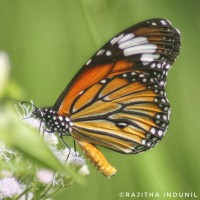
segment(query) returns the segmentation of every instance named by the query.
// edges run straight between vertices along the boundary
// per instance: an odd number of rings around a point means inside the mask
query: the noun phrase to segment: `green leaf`
[[[37,132],[37,131],[32,129],[26,125],[10,110],[3,112],[3,117],[1,113],[0,128],[0,140],[1,140],[7,145],[13,149],[15,149],[23,153],[24,156],[41,166],[55,170],[64,170],[65,168],[63,164],[58,160],[48,147],[46,143],[45,143]]]

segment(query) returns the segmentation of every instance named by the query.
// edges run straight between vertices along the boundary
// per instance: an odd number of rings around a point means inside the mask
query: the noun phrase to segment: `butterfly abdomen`
[[[95,145],[78,140],[77,141],[78,143],[85,154],[86,156],[97,169],[97,170],[105,176],[108,177],[115,175],[115,174],[117,171],[114,167],[110,165],[104,156]]]

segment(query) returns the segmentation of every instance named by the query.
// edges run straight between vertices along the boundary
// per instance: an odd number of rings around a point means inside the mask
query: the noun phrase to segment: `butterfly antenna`
[[[17,100],[13,100],[19,103],[14,105],[16,106],[15,107],[18,114],[21,118],[21,120],[27,119],[32,117],[32,113],[33,111],[36,107],[33,102],[32,100],[29,102],[24,101],[22,102]],[[27,106],[23,104],[28,104],[28,106]]]

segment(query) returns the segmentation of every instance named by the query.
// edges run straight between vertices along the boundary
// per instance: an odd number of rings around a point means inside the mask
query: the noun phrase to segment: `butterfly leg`
[[[71,149],[68,145],[63,138],[63,136],[64,135],[60,134],[60,138],[63,144],[65,145],[69,152],[67,156],[66,161],[68,160],[71,152]]]
[[[76,147],[76,140],[74,138],[73,142],[74,140],[74,147],[75,155],[78,156],[80,155],[77,154]]]
[[[44,140],[44,134],[47,133],[53,133],[51,130],[47,129],[43,129],[42,133],[42,137]],[[40,122],[39,132],[40,134],[42,127],[41,129],[41,124]]]

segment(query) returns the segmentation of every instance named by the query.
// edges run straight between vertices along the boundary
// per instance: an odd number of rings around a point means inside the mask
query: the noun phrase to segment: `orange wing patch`
[[[121,105],[120,105],[116,103],[110,102],[104,103],[104,102],[100,100],[98,101],[97,101],[92,104],[79,112],[76,113],[71,116],[71,119],[74,120],[78,119],[79,118],[87,118],[91,117],[100,116],[116,111],[121,108]]]
[[[136,146],[141,143],[142,138],[138,137],[140,136],[135,136],[135,138],[132,134],[132,141],[130,138],[128,139],[124,137],[117,137],[117,135],[101,134],[100,133],[98,134],[93,130],[90,129],[86,130],[81,129],[77,127],[75,127],[73,132],[72,135],[75,139],[79,139],[79,140],[87,142],[93,144],[102,146],[119,152],[126,153],[132,153],[132,149]],[[86,126],[85,128],[90,128]],[[110,132],[108,131],[107,131],[108,133]]]
[[[133,104],[125,107],[127,108],[124,109],[128,110],[143,111],[149,112],[148,111],[157,113],[158,112],[163,112],[161,108],[159,108],[155,103],[151,104],[153,103],[143,103],[139,104]]]
[[[162,110],[157,106],[153,103],[150,104],[150,103],[146,104],[138,104],[126,106],[124,109],[126,111],[132,111],[140,113],[143,113],[152,117],[156,117],[156,116],[158,112],[162,112]]]
[[[63,115],[64,115],[70,112],[70,107],[74,100],[80,92],[99,82],[99,81],[105,79],[103,78],[111,77],[118,74],[122,74],[126,72],[129,72],[133,70],[132,65],[133,67],[133,62],[123,61],[125,60],[120,60],[120,61],[107,64],[103,65],[99,65],[86,68],[86,70],[81,73],[76,79],[68,91],[68,92],[63,100],[58,112],[58,114]]]
[[[95,98],[96,94],[99,92],[102,87],[102,85],[98,84],[96,84],[91,87],[84,93],[80,97],[75,103],[75,105],[73,107],[73,112],[77,111],[78,110],[85,105]]]
[[[134,95],[129,95],[115,100],[112,102],[118,102],[118,103],[122,102],[126,104],[130,103],[145,102],[153,102],[155,99],[155,97],[143,96],[145,97],[141,96],[134,97]]]
[[[106,85],[101,92],[100,97],[105,96],[108,94],[113,92],[113,90],[116,90],[128,84],[128,81],[124,79],[120,78],[117,78],[113,80]]]
[[[127,119],[134,124],[137,124],[137,126],[142,127],[144,130],[149,131],[151,127],[157,127],[157,126],[153,120],[149,117],[145,117],[138,114],[139,115],[134,114],[118,113],[112,116],[113,119]]]
[[[117,62],[116,62],[114,66],[113,67],[113,68],[109,76],[110,77],[120,74],[133,71],[134,62],[133,64],[133,62],[129,62],[125,60],[121,60]]]
[[[85,90],[85,89],[98,82],[108,75],[112,69],[113,65],[111,62],[111,64],[103,65],[99,65],[88,68],[82,73],[79,76],[72,85],[65,97],[59,109],[58,115],[64,115],[68,113],[69,113],[70,107],[74,100],[80,92]]]
[[[143,90],[146,88],[143,84],[138,82],[133,82],[135,83],[132,83],[126,86],[127,87],[122,87],[122,88],[116,91],[105,97],[106,100],[110,100],[117,99],[124,96],[125,95],[127,95],[131,93]]]
[[[120,128],[116,126],[117,125],[113,123],[105,120],[94,120],[90,121],[85,121],[75,122],[73,123],[75,127],[78,127],[84,129],[90,130],[92,133],[95,128],[95,131],[100,132],[102,132],[102,135],[106,135],[107,134],[111,137],[115,137],[115,136],[122,139],[127,139],[127,142],[130,138],[130,140],[134,140],[137,142],[139,142],[141,137],[144,137],[144,135],[139,133],[140,132],[126,132]],[[117,115],[116,117],[118,117]]]

